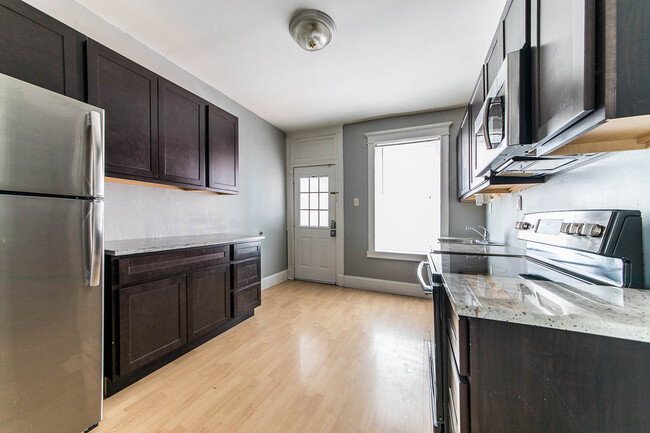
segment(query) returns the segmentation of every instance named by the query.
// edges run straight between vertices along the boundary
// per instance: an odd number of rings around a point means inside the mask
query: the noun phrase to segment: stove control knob
[[[580,235],[584,224],[580,223],[571,223],[568,233],[574,235]]]
[[[518,220],[515,224],[515,229],[520,230],[521,228],[521,222],[519,221]]]
[[[569,232],[570,226],[571,228],[571,223],[562,223],[560,228],[560,232],[563,233],[568,234]]]
[[[581,230],[581,235],[586,236],[593,237],[597,237],[601,236],[604,230],[604,227],[600,225],[596,224],[584,224],[584,225]]]

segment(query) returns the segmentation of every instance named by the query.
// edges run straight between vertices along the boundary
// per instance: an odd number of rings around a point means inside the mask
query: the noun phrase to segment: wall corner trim
[[[270,275],[261,279],[261,290],[264,290],[275,285],[279,284],[288,279],[287,276],[287,270],[283,270],[283,271]]]
[[[423,298],[430,298],[430,296],[424,294],[421,288],[418,284],[386,280],[363,277],[344,275],[342,279],[342,284],[339,283],[337,278],[337,285],[341,285],[345,287],[380,292]]]

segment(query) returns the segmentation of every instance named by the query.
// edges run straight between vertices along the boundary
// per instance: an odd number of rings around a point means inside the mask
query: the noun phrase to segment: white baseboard
[[[261,290],[264,290],[268,288],[278,284],[286,280],[287,280],[287,270],[285,270],[275,274],[262,278],[261,283]]]
[[[351,288],[389,293],[423,298],[427,298],[431,296],[424,294],[419,284],[393,281],[354,276],[342,275],[343,284],[339,284]]]

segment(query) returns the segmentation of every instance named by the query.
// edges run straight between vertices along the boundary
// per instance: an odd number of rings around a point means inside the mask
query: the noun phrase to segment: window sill
[[[387,252],[367,251],[367,256],[368,258],[396,260],[414,262],[419,262],[427,259],[426,254],[410,253],[391,252]]]

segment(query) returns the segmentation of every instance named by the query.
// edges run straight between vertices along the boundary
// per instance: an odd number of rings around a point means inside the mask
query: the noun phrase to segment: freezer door
[[[103,286],[101,277],[93,287],[93,275],[102,269],[101,255],[93,258],[92,250],[104,244],[101,234],[101,202],[56,198],[47,198],[0,194],[0,432],[81,432],[100,421],[102,404],[102,344]]]
[[[83,197],[103,197],[104,167],[103,157],[104,147],[104,110],[89,105],[7,76],[0,73],[0,191],[8,191]]]

